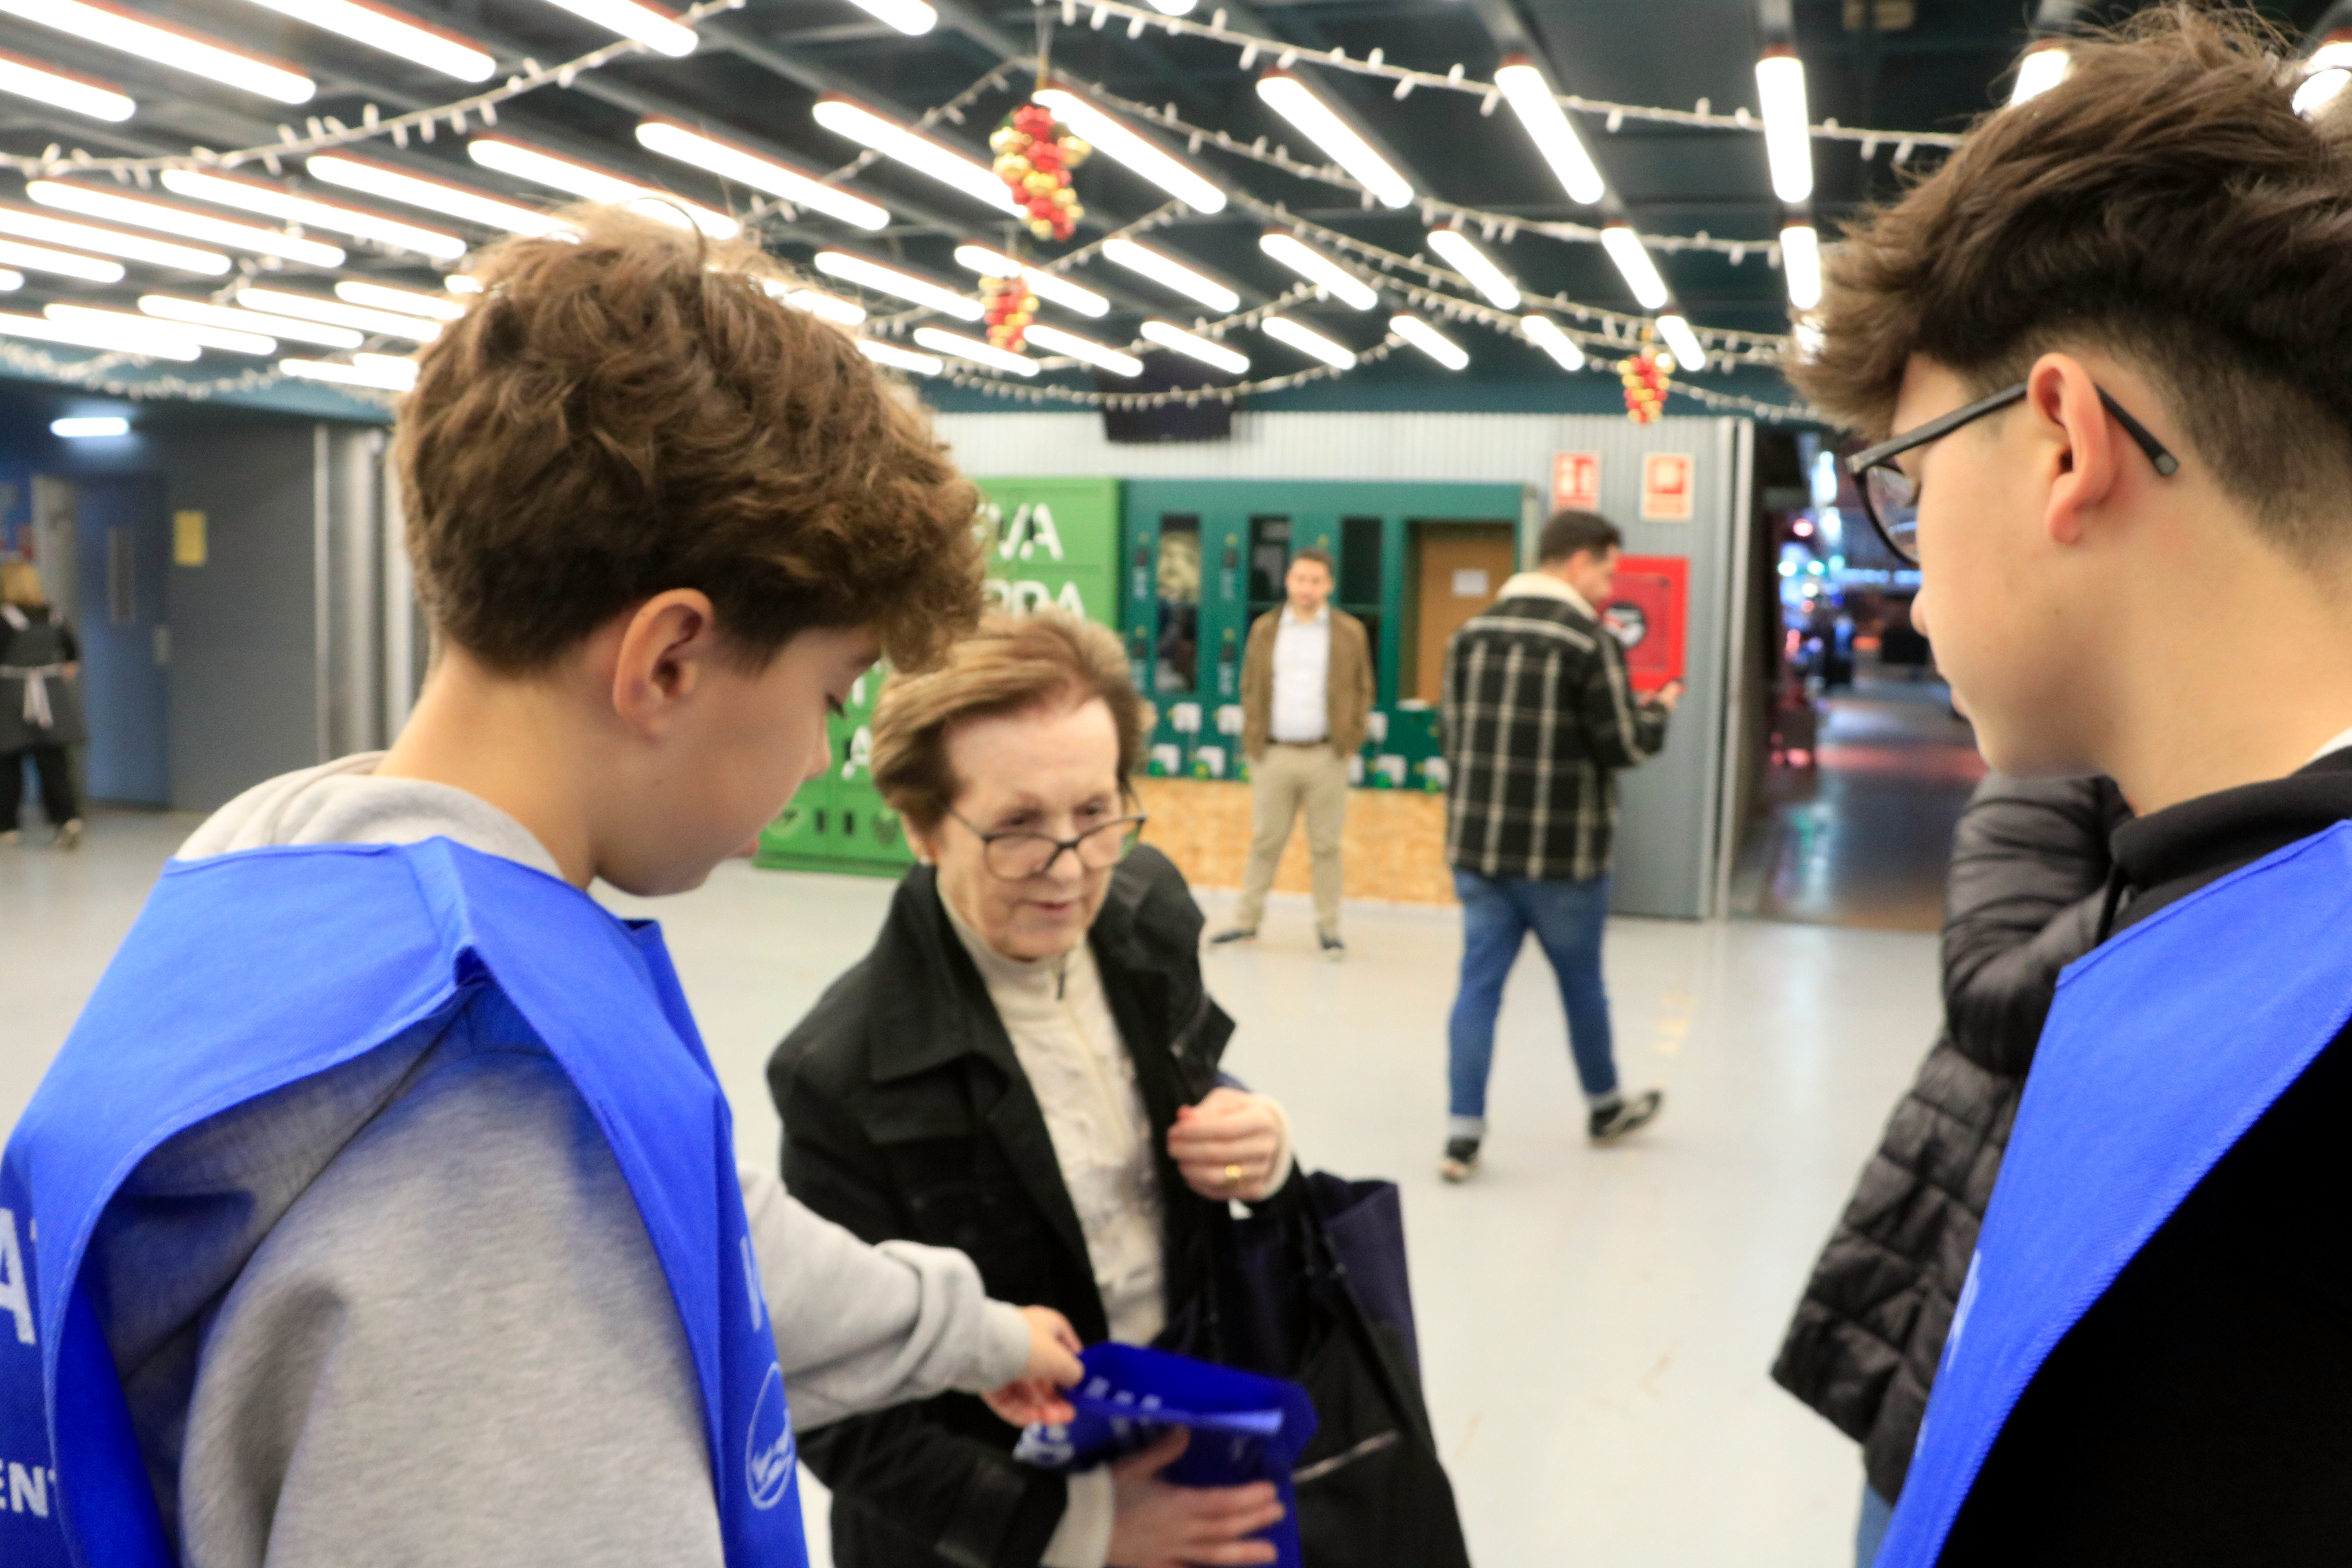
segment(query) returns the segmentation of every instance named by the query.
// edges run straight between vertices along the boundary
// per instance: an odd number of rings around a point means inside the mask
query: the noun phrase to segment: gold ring
[[[1237,1187],[1241,1184],[1244,1174],[1243,1167],[1237,1163],[1228,1163],[1223,1170],[1227,1185]]]

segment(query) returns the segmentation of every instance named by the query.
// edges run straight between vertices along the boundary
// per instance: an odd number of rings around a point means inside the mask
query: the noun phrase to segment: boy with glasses
[[[2352,1106],[2352,120],[2300,116],[2279,41],[2252,15],[2163,5],[2117,33],[2076,40],[2063,85],[1991,117],[1932,179],[1854,226],[1831,263],[1821,352],[1793,377],[1835,417],[1888,438],[1853,458],[1873,521],[1923,572],[1916,612],[1996,769],[2017,774],[2110,773],[2140,816],[2116,831],[2103,945],[2068,972],[2038,1051],[1881,1564],[2314,1563],[2344,1560],[2352,1427],[2352,1253],[2333,1234],[2352,1196],[2341,1131]]]

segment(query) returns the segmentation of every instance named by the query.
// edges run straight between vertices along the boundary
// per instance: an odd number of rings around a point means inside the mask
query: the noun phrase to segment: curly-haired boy
[[[0,1562],[83,1564],[803,1563],[793,1427],[960,1386],[1023,1418],[1060,1403],[1039,1378],[1076,1378],[1066,1323],[990,1301],[961,1253],[861,1244],[733,1162],[730,1115],[656,931],[608,916],[585,892],[595,878],[638,895],[693,889],[827,761],[826,714],[880,653],[919,666],[978,614],[971,486],[845,334],[771,298],[777,273],[749,246],[718,247],[620,209],[577,210],[564,236],[505,241],[478,262],[479,300],[425,352],[396,430],[412,553],[437,658],[414,718],[392,748],[261,784],[204,825],[167,871],[17,1129],[0,1176],[0,1453],[42,1506],[0,1510]]]

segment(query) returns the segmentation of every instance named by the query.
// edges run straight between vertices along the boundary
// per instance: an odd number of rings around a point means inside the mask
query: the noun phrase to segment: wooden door
[[[1422,522],[1414,524],[1413,549],[1415,632],[1412,696],[1433,705],[1438,702],[1447,642],[1464,623],[1496,601],[1501,586],[1517,570],[1515,530],[1507,524]]]

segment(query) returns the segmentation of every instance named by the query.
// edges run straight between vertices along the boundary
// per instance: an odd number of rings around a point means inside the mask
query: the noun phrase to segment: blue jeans
[[[1856,1568],[1872,1568],[1891,1522],[1895,1506],[1865,1483],[1856,1534]]]
[[[1465,944],[1460,985],[1449,1025],[1450,1109],[1454,1118],[1483,1119],[1495,1030],[1504,987],[1528,933],[1532,931],[1555,972],[1568,1023],[1570,1047],[1582,1089],[1589,1099],[1602,1100],[1617,1090],[1611,1022],[1601,968],[1601,951],[1610,886],[1607,876],[1587,881],[1494,879],[1457,868],[1453,876],[1464,913]]]

